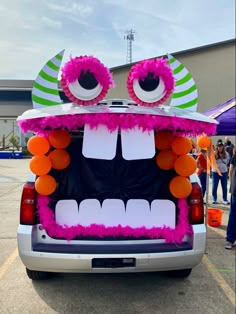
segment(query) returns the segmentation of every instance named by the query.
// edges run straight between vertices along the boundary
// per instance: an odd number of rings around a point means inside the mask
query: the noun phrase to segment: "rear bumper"
[[[23,263],[28,269],[32,270],[53,272],[90,273],[138,272],[155,271],[164,271],[191,268],[199,264],[205,251],[206,239],[206,229],[204,224],[193,226],[194,233],[192,249],[178,251],[142,253],[124,253],[114,254],[110,253],[102,254],[84,254],[72,253],[74,254],[51,252],[33,251],[33,237],[32,226],[24,226],[20,225],[18,229],[18,247],[20,256]],[[135,266],[133,267],[111,268],[92,268],[92,260],[102,258],[128,258],[135,259]],[[135,241],[136,244],[139,241]]]

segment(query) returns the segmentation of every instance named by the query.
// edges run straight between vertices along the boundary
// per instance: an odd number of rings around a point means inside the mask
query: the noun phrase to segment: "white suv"
[[[50,197],[39,195],[35,188],[36,175],[31,173],[23,188],[20,211],[20,222],[17,233],[19,254],[29,277],[33,280],[45,279],[53,272],[91,272],[124,272],[169,271],[173,275],[185,277],[191,273],[192,268],[200,262],[205,251],[206,239],[206,229],[204,221],[204,208],[201,190],[195,175],[191,175],[192,193],[184,200],[178,200],[169,191],[170,180],[177,174],[173,169],[166,171],[159,168],[156,163],[156,151],[154,141],[150,150],[154,151],[154,156],[142,158],[147,152],[139,132],[141,149],[136,151],[133,145],[135,135],[128,140],[122,130],[118,131],[115,140],[108,133],[105,141],[101,141],[87,129],[85,125],[68,131],[71,137],[71,143],[66,149],[70,156],[70,164],[66,169],[59,171],[52,169],[50,173],[56,180],[57,188]],[[116,114],[131,113],[142,109],[135,106],[133,102],[125,100],[109,100],[87,108],[86,112],[92,114],[96,111],[111,112]],[[22,115],[18,120],[51,116],[54,109],[56,115],[73,115],[73,117],[85,110],[73,104],[64,104],[56,107],[30,111]],[[150,108],[151,115],[173,117],[180,116],[201,121],[202,115],[179,109],[162,106],[160,109]]]

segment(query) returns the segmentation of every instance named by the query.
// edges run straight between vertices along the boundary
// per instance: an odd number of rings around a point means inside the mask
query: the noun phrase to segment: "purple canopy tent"
[[[211,118],[212,118],[216,119],[219,123],[217,126],[217,131],[216,135],[232,135],[236,136],[236,97],[235,97],[231,99],[214,107],[214,108],[207,110],[204,114]]]
[[[203,113],[206,115],[211,118],[212,118],[216,119],[219,123],[216,130],[216,135],[224,135],[226,136],[231,135],[236,136],[236,97],[233,98],[210,109]],[[208,207],[209,185],[209,174],[207,174],[207,179],[206,200],[206,216],[208,212]]]

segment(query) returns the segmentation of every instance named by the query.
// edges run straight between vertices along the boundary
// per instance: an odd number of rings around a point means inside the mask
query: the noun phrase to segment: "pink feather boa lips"
[[[148,229],[146,227],[132,228],[128,226],[124,227],[120,226],[114,227],[107,227],[103,225],[93,224],[87,227],[80,225],[69,227],[65,225],[64,226],[57,224],[55,220],[55,216],[53,210],[49,208],[50,198],[46,196],[39,195],[37,200],[38,206],[38,212],[41,224],[43,229],[47,232],[49,236],[59,238],[63,238],[69,241],[73,239],[78,236],[97,236],[100,238],[107,236],[116,237],[121,236],[138,238],[142,237],[146,237],[150,239],[156,239],[161,238],[165,239],[166,243],[174,243],[181,244],[184,236],[193,234],[192,227],[188,222],[188,205],[186,199],[178,199],[178,205],[179,209],[178,222],[177,226],[173,229],[165,226],[161,227],[155,227]]]
[[[144,106],[153,107],[158,105],[166,101],[169,97],[173,91],[174,87],[174,79],[171,68],[166,64],[168,60],[160,58],[159,59],[147,60],[138,63],[132,67],[129,73],[127,80],[127,89],[130,96],[138,105]],[[147,77],[149,73],[152,73],[154,78],[158,77],[164,82],[165,88],[164,94],[162,98],[152,103],[146,102],[140,99],[136,94],[134,90],[133,84],[134,80],[142,81]]]
[[[216,124],[193,120],[185,119],[177,117],[170,117],[146,114],[133,114],[127,113],[123,114],[119,113],[110,113],[106,112],[104,113],[82,114],[75,114],[56,116],[51,116],[39,118],[28,119],[17,121],[23,133],[26,133],[31,130],[39,135],[47,135],[48,130],[55,129],[77,130],[87,124],[89,125],[91,129],[95,129],[100,125],[105,125],[111,132],[118,128],[126,130],[138,127],[144,131],[148,130],[149,131],[154,130],[158,131],[163,130],[167,130],[178,136],[190,136],[195,137],[202,134],[210,136],[216,134]]]
[[[83,105],[85,106],[92,105],[96,103],[105,98],[105,97],[110,86],[114,87],[115,85],[110,72],[108,68],[103,65],[98,59],[91,56],[81,56],[79,57],[71,58],[69,62],[66,63],[62,69],[62,74],[61,83],[63,90],[68,98],[73,102],[79,105]],[[90,71],[94,76],[98,83],[102,86],[102,90],[98,96],[91,100],[85,100],[79,99],[73,95],[68,87],[69,84],[74,82],[80,78],[82,72],[86,72]]]

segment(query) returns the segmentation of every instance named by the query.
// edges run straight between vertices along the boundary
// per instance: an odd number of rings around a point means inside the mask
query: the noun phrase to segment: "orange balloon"
[[[55,191],[56,187],[56,181],[52,176],[48,175],[42,175],[37,178],[35,182],[35,188],[38,193],[42,195],[49,195],[53,193]]]
[[[160,131],[155,134],[155,147],[160,150],[165,150],[171,148],[171,145],[174,139],[174,135],[167,131]]]
[[[48,157],[50,158],[52,165],[53,168],[57,170],[61,170],[67,168],[70,162],[70,156],[68,152],[62,149],[56,149],[49,153]]]
[[[189,138],[185,137],[176,137],[172,143],[172,150],[178,155],[184,155],[190,152],[192,147],[192,142]]]
[[[192,186],[189,180],[185,177],[180,176],[176,176],[170,181],[169,188],[172,195],[177,198],[185,198],[189,196],[192,190]]]
[[[197,165],[196,161],[192,156],[188,155],[181,155],[183,156],[179,156],[176,160],[174,166],[175,171],[181,176],[189,176],[195,172],[197,167]]]
[[[27,147],[30,153],[34,155],[43,155],[47,153],[49,151],[50,145],[48,141],[45,137],[39,136],[33,136],[28,140],[27,145]]]
[[[160,152],[159,152],[157,156],[156,157],[156,162],[159,167],[164,170],[169,170],[173,168],[174,166],[175,161],[177,157],[175,153],[173,151],[169,150],[164,150]]]
[[[204,135],[203,136],[199,136],[197,139],[197,145],[201,148],[208,148],[210,146],[211,142],[211,140],[208,136]]]
[[[63,130],[54,130],[50,132],[49,135],[48,139],[52,147],[53,146],[54,148],[61,149],[66,148],[70,143],[71,140],[70,135],[67,131]]]
[[[39,175],[44,175],[48,173],[51,169],[52,166],[51,161],[49,158],[49,157],[42,155],[35,155],[31,160],[29,165],[30,169],[34,174]]]

